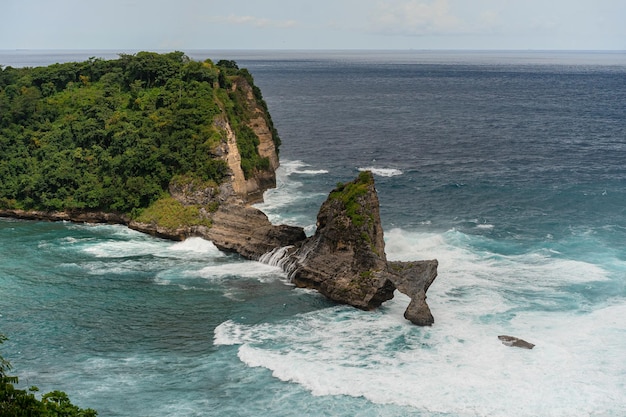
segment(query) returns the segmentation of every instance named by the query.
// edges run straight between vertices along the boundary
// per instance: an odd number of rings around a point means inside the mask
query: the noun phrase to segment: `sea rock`
[[[421,326],[428,326],[433,324],[434,320],[429,307],[426,301],[426,292],[437,276],[438,260],[427,260],[425,261],[401,262],[388,262],[389,278],[399,291],[409,296],[412,299],[404,314],[405,318],[415,324]]]
[[[314,235],[299,245],[284,252],[284,257],[279,263],[289,274],[290,279],[296,286],[316,289],[330,299],[366,310],[378,307],[385,301],[391,299],[396,288],[412,298],[404,316],[413,323],[422,326],[433,324],[434,320],[426,301],[426,292],[437,275],[438,261],[388,262],[386,258],[383,230],[380,219],[379,202],[372,173],[364,170],[353,182],[338,185],[322,205],[317,217],[317,229]]]
[[[504,345],[514,347],[518,347],[528,349],[532,349],[535,345],[524,340],[520,339],[516,337],[504,335],[501,335],[497,337],[500,339]]]
[[[393,297],[394,286],[388,278],[384,247],[383,232],[379,215],[379,203],[372,174],[368,172],[362,172],[356,180],[339,186],[331,192],[327,200],[322,204],[317,217],[317,229],[315,234],[289,254],[290,259],[285,264],[292,282],[299,287],[314,288],[332,300],[367,310],[377,307],[383,302]]]

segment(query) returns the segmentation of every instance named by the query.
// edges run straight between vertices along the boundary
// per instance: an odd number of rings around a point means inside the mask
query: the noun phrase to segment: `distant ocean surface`
[[[118,226],[33,222],[0,219],[0,331],[11,339],[0,349],[26,386],[65,390],[79,406],[96,408],[101,416],[222,416],[611,417],[626,416],[626,54],[621,52],[304,52],[186,51],[193,59],[233,59],[250,70],[262,91],[283,142],[277,188],[266,193],[262,208],[274,222],[300,225],[313,234],[317,209],[337,182],[352,180],[363,168],[375,172],[388,258],[395,260],[439,259],[439,275],[427,294],[436,324],[426,328],[415,327],[401,317],[409,299],[400,294],[375,312],[365,312],[329,302],[315,292],[293,288],[279,269],[218,251],[211,243],[195,238],[179,243],[156,239]],[[0,51],[0,65],[34,66],[95,57],[115,58],[117,51]],[[520,337],[536,345],[533,351],[503,346],[496,336],[503,334]]]

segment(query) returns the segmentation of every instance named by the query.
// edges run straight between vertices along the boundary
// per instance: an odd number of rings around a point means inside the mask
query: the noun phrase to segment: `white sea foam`
[[[429,290],[428,301],[435,318],[434,327],[422,328],[411,325],[401,316],[409,301],[406,296],[398,295],[377,311],[367,312],[340,306],[307,313],[276,323],[247,326],[227,320],[215,329],[215,345],[239,345],[238,356],[247,366],[268,368],[276,378],[301,385],[315,395],[345,395],[365,398],[376,403],[409,406],[421,412],[468,416],[576,417],[621,415],[626,409],[623,393],[626,389],[626,352],[624,344],[626,305],[610,305],[585,313],[577,309],[576,300],[570,305],[572,295],[560,289],[564,285],[605,280],[606,272],[598,266],[581,261],[564,259],[540,253],[506,256],[475,250],[473,238],[452,230],[443,234],[410,232],[394,229],[387,236],[387,249],[390,259],[439,259],[439,275]],[[506,347],[496,337],[501,334],[515,335],[537,345],[533,350]]]
[[[181,254],[189,254],[193,256],[202,255],[207,255],[211,257],[221,257],[225,256],[212,242],[198,237],[190,237],[183,241],[175,243],[168,248],[171,251]]]
[[[120,259],[115,262],[103,261],[87,262],[81,263],[80,267],[90,275],[112,275],[132,273],[136,271],[141,272],[146,270],[145,262],[138,260],[124,259]]]
[[[431,328],[417,328],[400,320],[398,314],[406,305],[406,300],[391,301],[392,307],[382,312],[363,312],[345,307],[337,307],[303,315],[279,324],[251,326],[225,322],[215,330],[215,345],[240,345],[238,356],[247,366],[268,368],[279,379],[300,384],[315,395],[345,395],[366,398],[375,403],[410,406],[418,410],[464,416],[607,416],[623,411],[623,391],[626,387],[622,377],[626,369],[626,356],[616,341],[607,347],[604,342],[622,336],[626,326],[615,319],[607,324],[599,319],[616,314],[626,314],[623,306],[581,317],[565,313],[555,315],[541,314],[535,317],[520,317],[510,326],[482,325],[468,317],[464,320],[459,317],[453,322],[443,322]],[[515,333],[538,345],[532,351],[506,347],[496,337],[502,333]],[[591,334],[596,340],[582,342],[579,332],[566,323],[576,323],[576,329],[594,330]],[[525,322],[532,318],[534,325]]]
[[[359,167],[358,170],[361,171],[370,171],[375,175],[381,176],[384,177],[390,177],[402,175],[403,173],[401,170],[393,168],[375,167],[371,166],[373,167]]]
[[[314,175],[323,174],[327,172],[326,170],[303,170],[302,168],[310,166],[300,161],[283,161],[276,172],[276,187],[272,189],[268,190],[264,193],[264,201],[254,206],[265,213],[273,224],[284,224],[300,226],[306,226],[311,223],[314,223],[314,218],[305,218],[301,216],[285,215],[289,212],[289,208],[304,201],[313,200],[316,206],[320,202],[325,198],[325,194],[303,191],[302,182],[290,178],[292,174],[301,174]]]
[[[303,169],[306,168],[311,167],[311,165],[299,160],[295,160],[291,161],[290,160],[286,160],[281,162],[277,175],[280,175],[282,171],[286,177],[294,173],[299,174],[316,175],[325,174],[329,172],[324,169]]]
[[[284,279],[284,274],[279,267],[269,265],[257,262],[249,261],[243,261],[241,262],[231,262],[223,264],[211,265],[205,267],[197,271],[190,271],[185,274],[188,276],[197,276],[211,280],[222,280],[228,278],[251,278],[263,282],[273,281],[277,279]]]
[[[99,258],[121,258],[144,255],[152,254],[160,252],[163,250],[166,244],[163,242],[154,240],[150,241],[132,240],[125,241],[117,240],[112,240],[108,241],[99,241],[98,243],[85,247],[83,251]]]

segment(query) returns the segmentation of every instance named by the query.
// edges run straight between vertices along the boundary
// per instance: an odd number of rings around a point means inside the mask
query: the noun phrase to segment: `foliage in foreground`
[[[39,390],[33,386],[28,390],[16,389],[14,385],[18,383],[18,377],[6,375],[11,369],[11,364],[0,355],[0,416],[5,417],[97,417],[97,411],[90,409],[82,409],[72,403],[66,394],[60,391],[53,391],[42,396],[41,400],[37,399],[33,393]],[[5,335],[0,334],[0,345],[6,340]]]

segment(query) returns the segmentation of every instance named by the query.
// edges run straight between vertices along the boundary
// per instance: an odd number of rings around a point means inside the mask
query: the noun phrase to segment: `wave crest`
[[[401,170],[393,168],[373,167],[359,167],[358,170],[361,171],[370,171],[375,175],[376,175],[384,177],[388,177],[399,176],[403,174]]]

